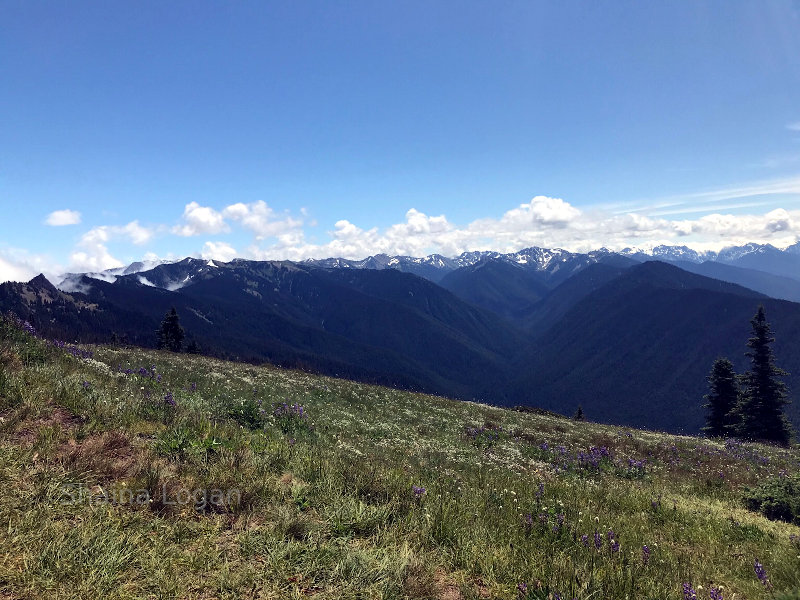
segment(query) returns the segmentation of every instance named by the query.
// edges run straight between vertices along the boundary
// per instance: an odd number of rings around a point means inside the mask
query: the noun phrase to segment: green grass
[[[93,359],[78,358],[1,322],[0,331],[0,598],[502,598],[517,599],[519,583],[528,584],[528,597],[682,599],[682,583],[689,582],[706,599],[712,585],[723,588],[725,600],[767,598],[800,589],[800,546],[790,539],[800,528],[747,510],[742,492],[770,478],[800,473],[800,451],[661,434],[505,410],[285,370],[137,349],[93,348]],[[766,588],[754,574],[756,558],[765,566],[771,588]],[[154,366],[161,380],[137,371]],[[614,552],[607,535],[611,529],[620,548]],[[643,544],[652,550],[646,565],[642,557]],[[594,548],[595,531],[602,537],[601,549]]]

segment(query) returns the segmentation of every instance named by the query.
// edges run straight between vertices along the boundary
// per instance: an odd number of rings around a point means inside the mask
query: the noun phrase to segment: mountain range
[[[687,248],[658,246],[646,253],[635,248],[616,253],[603,249],[584,254],[532,247],[515,253],[473,252],[451,258],[435,255],[422,258],[378,255],[359,261],[336,258],[301,262],[236,260],[225,262],[189,258],[171,263],[137,263],[115,271],[67,274],[56,286],[41,275],[26,283],[0,284],[0,310],[13,312],[32,323],[44,335],[72,341],[107,342],[114,338],[149,347],[156,342],[155,332],[166,311],[174,305],[188,334],[206,353],[253,362],[265,361],[365,381],[509,406],[526,404],[570,415],[580,404],[589,418],[599,421],[674,431],[696,432],[703,423],[702,397],[706,389],[705,378],[715,357],[728,356],[741,371],[746,368],[744,352],[753,313],[763,303],[776,334],[775,350],[779,365],[793,374],[787,378],[794,401],[788,414],[800,426],[800,251],[797,244],[785,250],[763,245],[752,244],[703,255]]]

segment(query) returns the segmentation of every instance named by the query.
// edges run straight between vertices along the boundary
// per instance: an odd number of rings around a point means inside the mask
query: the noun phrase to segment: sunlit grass
[[[800,528],[746,511],[739,497],[742,487],[800,469],[800,451],[748,444],[741,445],[593,424],[454,401],[280,369],[136,349],[93,348],[93,358],[79,358],[3,325],[0,448],[0,597],[118,598],[519,598],[518,584],[526,583],[529,598],[682,598],[682,583],[690,583],[704,599],[712,585],[722,587],[725,599],[761,598],[800,587],[800,547],[790,539]],[[753,567],[756,558],[766,567],[771,590],[758,581]],[[147,492],[148,502],[132,501],[138,491]]]

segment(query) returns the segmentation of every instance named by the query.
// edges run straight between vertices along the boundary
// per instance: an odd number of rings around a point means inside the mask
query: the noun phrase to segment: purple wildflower
[[[528,589],[527,583],[523,582],[517,584],[517,588],[518,594],[520,598],[524,598],[527,597]]]
[[[683,595],[683,600],[697,600],[696,591],[692,587],[690,583],[683,583],[682,589]]]
[[[650,558],[651,552],[650,548],[646,545],[642,545],[642,564],[646,567],[648,563]]]
[[[759,580],[765,587],[769,587],[769,581],[765,570],[762,564],[755,558],[754,565],[754,570],[756,575]]]
[[[164,397],[164,401],[166,405],[171,406],[176,406],[176,402],[174,399],[172,392],[168,392]]]
[[[589,535],[585,534],[581,536],[581,541],[584,546],[588,548],[589,546],[588,536]]]
[[[419,486],[416,485],[412,485],[412,490],[416,499],[421,499],[426,493],[426,488]]]
[[[724,600],[723,597],[722,591],[720,588],[712,586],[709,591],[711,600]]]

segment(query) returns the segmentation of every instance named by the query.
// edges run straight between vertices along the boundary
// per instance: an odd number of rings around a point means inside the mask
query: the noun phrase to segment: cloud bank
[[[333,257],[359,259],[375,254],[422,256],[434,253],[452,256],[468,251],[491,250],[510,253],[532,245],[583,252],[603,247],[613,250],[635,247],[646,249],[660,244],[684,245],[697,250],[718,250],[724,247],[754,242],[786,247],[800,239],[800,197],[800,177],[784,180],[760,182],[652,201],[639,206],[612,204],[581,209],[564,199],[540,195],[501,212],[464,223],[452,223],[445,214],[430,215],[415,207],[409,208],[403,217],[385,227],[375,227],[344,217],[321,229],[306,209],[279,212],[262,201],[238,202],[215,208],[190,201],[172,223],[143,224],[136,220],[120,225],[99,225],[83,233],[68,256],[70,262],[65,268],[49,258],[17,249],[0,249],[0,280],[25,280],[39,273],[96,272],[125,265],[131,258],[182,258],[186,254],[225,262],[237,257],[261,260],[298,260]],[[51,225],[78,224],[81,214],[66,209],[49,214],[44,222]],[[175,250],[178,241],[198,238],[191,251],[180,253]],[[127,261],[117,258],[125,245]]]

